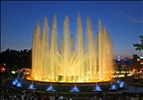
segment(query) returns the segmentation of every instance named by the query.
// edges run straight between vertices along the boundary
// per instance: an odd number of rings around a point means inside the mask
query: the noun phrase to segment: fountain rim
[[[94,82],[49,82],[41,81],[31,80],[27,80],[26,78],[26,81],[32,82],[36,84],[38,83],[43,84],[47,84],[51,85],[49,84],[56,85],[61,85],[65,86],[63,85],[70,86],[74,86],[72,85],[81,86],[85,86],[89,85],[94,86],[97,84],[100,85],[101,84],[105,84],[109,83],[110,85],[110,80],[108,81]]]

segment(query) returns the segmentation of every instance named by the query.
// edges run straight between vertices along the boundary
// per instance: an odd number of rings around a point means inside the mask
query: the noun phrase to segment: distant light
[[[127,73],[125,71],[121,71],[121,73]]]
[[[1,67],[1,72],[5,72],[5,67]]]
[[[116,73],[119,73],[119,71],[116,71]]]
[[[126,76],[132,76],[134,74],[129,74]]]
[[[128,58],[124,58],[124,61],[128,61]]]
[[[121,61],[120,56],[118,56],[117,61]]]
[[[133,69],[133,71],[136,71],[136,69]]]
[[[137,61],[140,61],[140,58],[138,58]]]
[[[117,80],[118,85],[120,82],[120,80]]]
[[[11,71],[12,74],[15,74],[17,72],[15,71]]]

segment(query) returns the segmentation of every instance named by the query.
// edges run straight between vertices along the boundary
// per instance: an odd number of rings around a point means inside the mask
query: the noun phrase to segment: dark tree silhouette
[[[133,43],[133,47],[134,46],[136,50],[143,51],[143,35],[140,35],[140,39],[141,43]]]
[[[31,66],[31,50],[23,49],[25,50],[16,51],[18,50],[14,50],[7,48],[9,49],[7,49],[4,51],[0,53],[1,59],[0,65],[1,63],[1,65],[5,63],[7,67],[7,68],[14,69],[20,68],[18,69],[25,67],[30,68]]]

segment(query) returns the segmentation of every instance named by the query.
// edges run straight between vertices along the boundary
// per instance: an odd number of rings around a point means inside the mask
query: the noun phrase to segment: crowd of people
[[[13,93],[13,91],[11,91],[11,90],[7,88],[5,88],[1,89],[1,91],[0,100],[72,100],[72,97],[66,97],[55,95],[47,96],[43,96],[37,92],[33,90],[29,90],[29,91],[27,94],[25,90],[18,91],[17,93]]]
[[[85,98],[87,97],[78,97],[78,95],[77,95],[74,97],[67,97],[56,95],[42,95],[38,92],[34,90],[18,90],[17,92],[13,92],[13,90],[9,88],[1,88],[1,91],[0,100],[143,100],[143,97],[138,95],[136,95],[121,97],[122,96],[115,97],[107,96],[109,95],[105,92],[101,92],[97,95],[93,95],[92,97]]]

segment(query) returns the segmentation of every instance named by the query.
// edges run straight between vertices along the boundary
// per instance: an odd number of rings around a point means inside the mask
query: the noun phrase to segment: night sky
[[[101,18],[103,27],[106,26],[106,29],[107,28],[113,45],[114,57],[121,56],[121,58],[128,57],[132,58],[132,54],[137,54],[142,57],[143,53],[140,51],[135,51],[135,49],[132,44],[133,43],[139,43],[140,41],[139,35],[143,35],[143,2],[139,1],[121,1],[115,1],[117,2],[110,1],[104,2],[106,1],[67,1],[69,2],[61,1],[18,1],[2,1],[1,4],[1,51],[3,51],[7,49],[8,48],[17,50],[26,49],[31,49],[32,45],[32,42],[33,30],[36,25],[36,21],[40,22],[41,31],[42,30],[43,22],[45,15],[48,19],[49,29],[50,33],[51,33],[54,14],[56,14],[57,18],[57,21],[58,35],[60,42],[63,32],[63,23],[66,15],[68,15],[70,24],[70,34],[72,34],[76,37],[77,25],[77,17],[79,12],[82,20],[83,32],[85,41],[86,39],[86,26],[87,16],[90,16],[93,31],[95,36],[98,31],[98,22]]]

